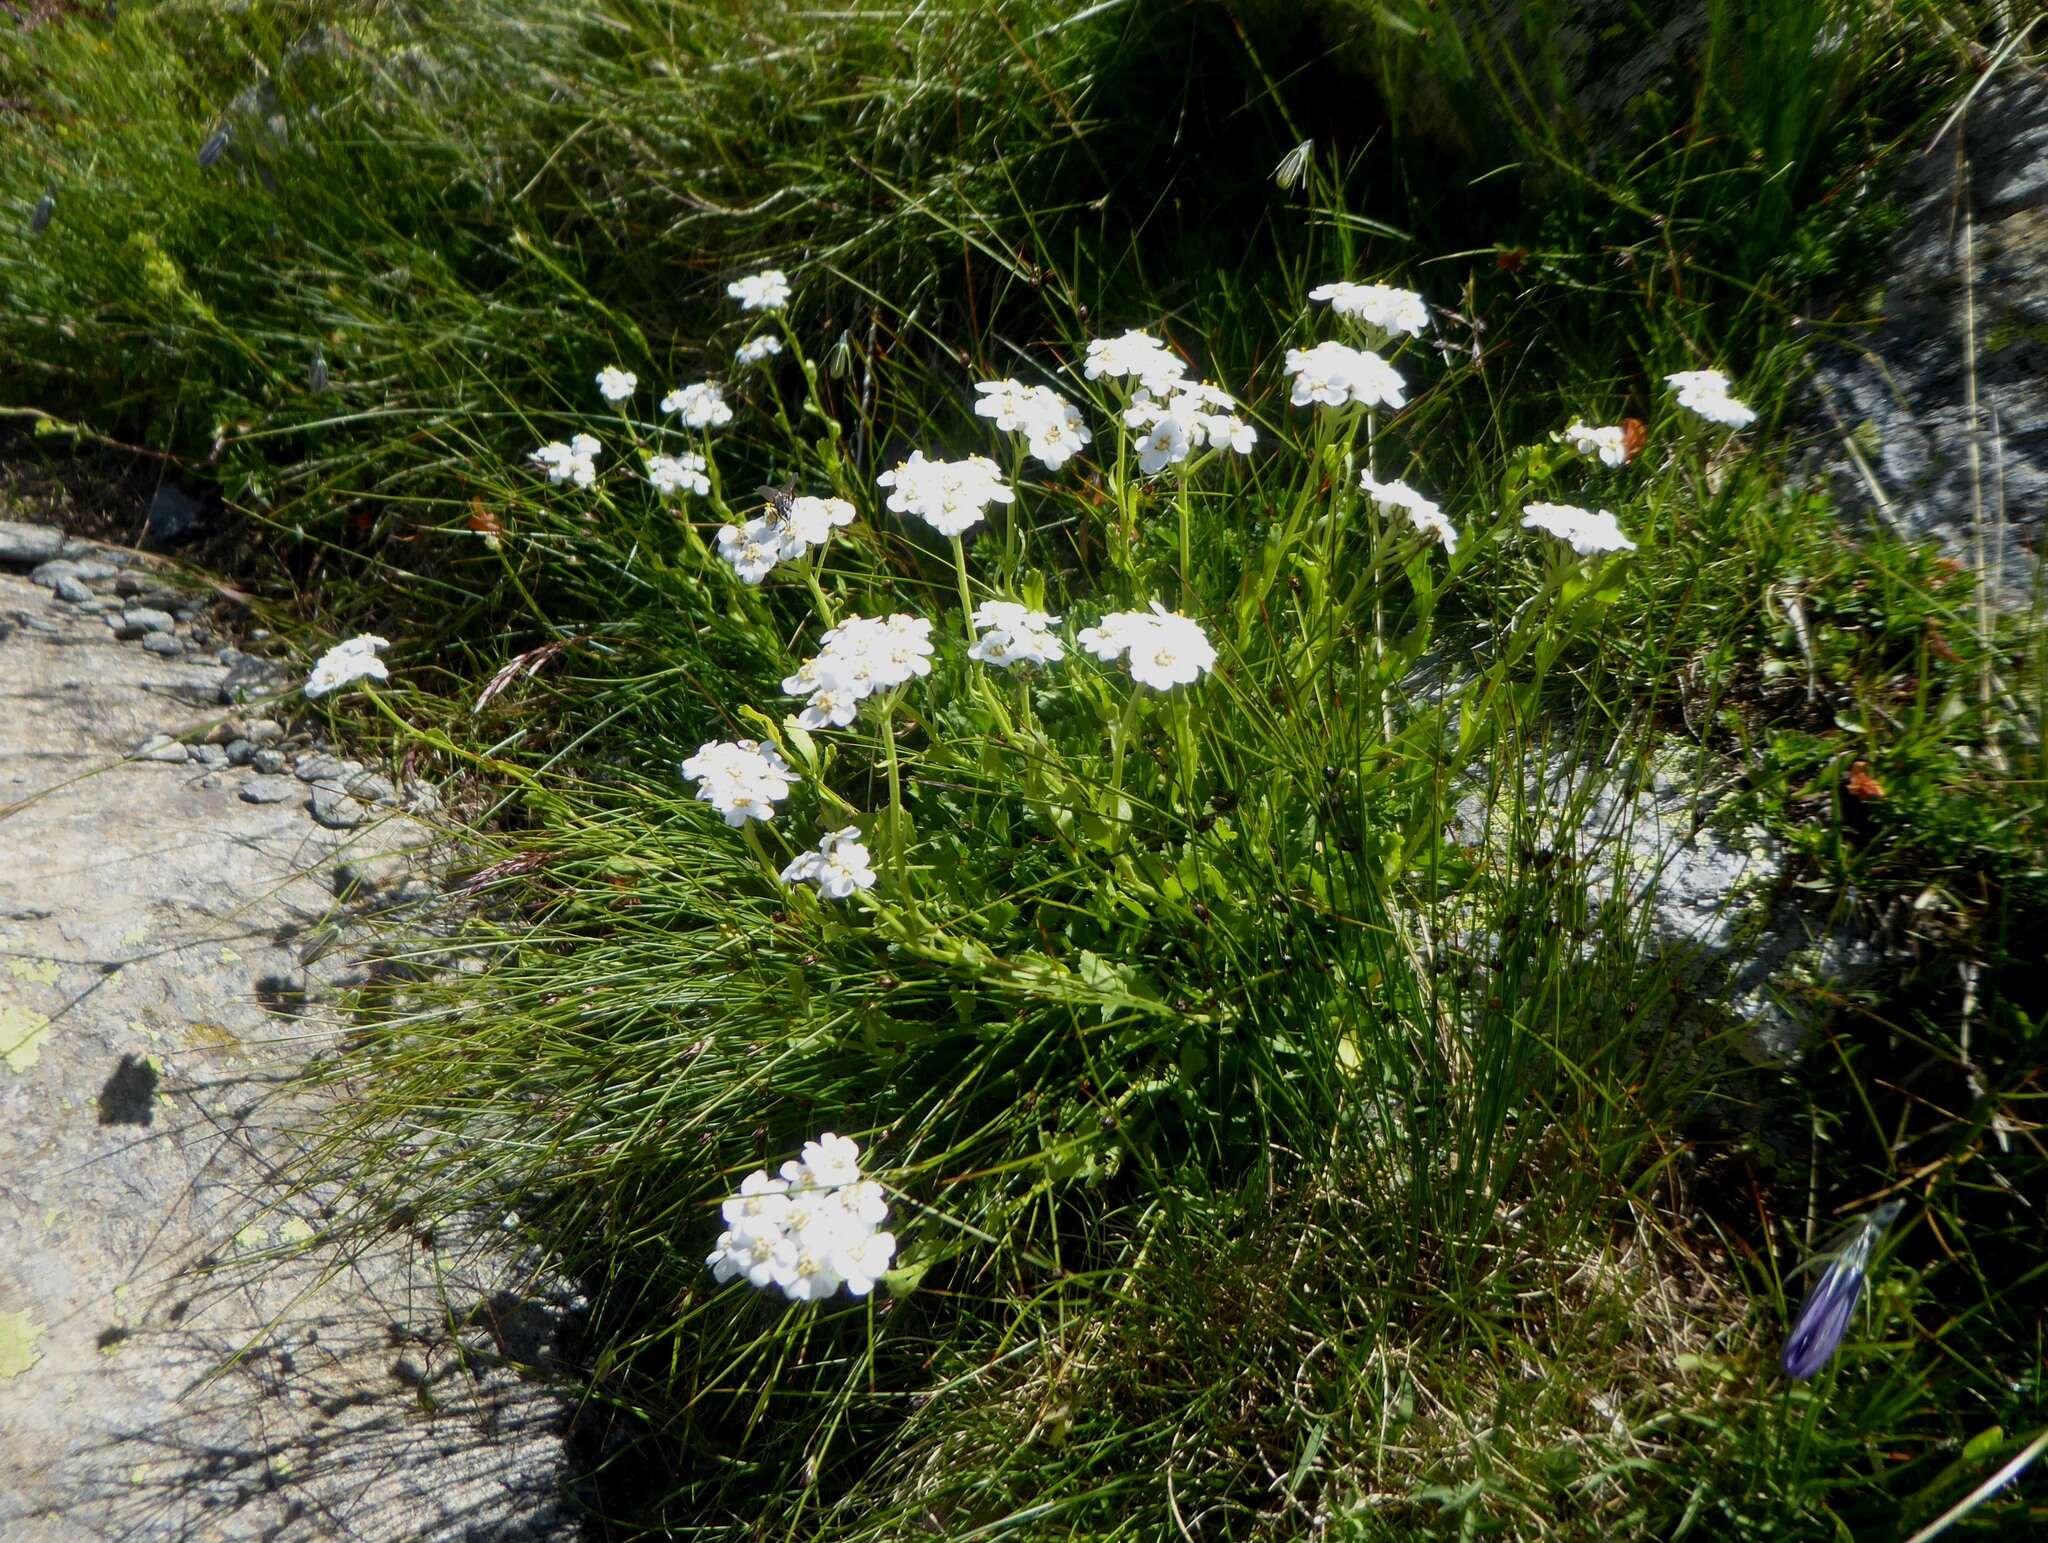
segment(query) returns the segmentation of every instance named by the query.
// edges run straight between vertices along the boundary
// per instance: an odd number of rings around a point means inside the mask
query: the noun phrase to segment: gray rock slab
[[[362,771],[360,763],[350,763],[325,752],[311,752],[300,757],[294,768],[296,776],[305,782],[339,782],[353,771]]]
[[[177,656],[185,651],[184,644],[172,634],[167,632],[152,632],[145,635],[140,639],[141,645],[146,651],[162,656]]]
[[[1907,166],[1890,191],[1907,216],[1882,265],[1881,290],[1864,303],[1882,318],[1870,332],[1816,352],[1813,419],[1826,440],[1813,459],[1821,480],[1845,506],[1885,520],[1909,536],[1935,538],[1959,561],[1981,565],[1995,597],[2019,606],[2028,604],[2048,522],[2048,74],[2012,68],[1987,86],[1941,143]],[[1968,405],[1973,388],[1979,405],[1974,423]]]
[[[274,804],[293,798],[301,792],[301,785],[291,778],[273,775],[255,775],[242,783],[239,795],[244,801],[256,804]]]
[[[297,1075],[309,1056],[343,1043],[332,991],[361,970],[363,918],[337,897],[331,866],[426,840],[401,817],[346,835],[309,821],[295,779],[277,804],[245,802],[240,776],[204,777],[126,759],[150,735],[195,735],[220,714],[212,660],[157,658],[114,640],[103,623],[45,607],[56,628],[10,631],[0,683],[0,1330],[0,1537],[11,1543],[201,1540],[565,1540],[580,1534],[561,1501],[567,1405],[546,1375],[576,1304],[495,1225],[359,1242],[344,1261],[317,1246],[328,1206],[346,1202],[348,1188],[293,1199],[275,1181],[323,1106]],[[0,574],[0,617],[43,595],[23,577]]]
[[[31,567],[62,557],[66,539],[62,531],[50,526],[0,519],[0,564]]]
[[[57,598],[75,604],[82,604],[92,601],[94,597],[92,592],[85,582],[74,575],[63,575],[56,580],[52,587]]]
[[[371,818],[372,812],[369,807],[333,784],[319,783],[312,786],[308,807],[315,821],[329,829],[347,831],[363,825]]]

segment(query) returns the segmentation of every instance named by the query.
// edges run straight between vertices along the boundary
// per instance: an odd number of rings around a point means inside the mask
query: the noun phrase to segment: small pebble
[[[300,789],[294,780],[283,776],[259,775],[245,780],[240,787],[239,795],[242,800],[255,804],[272,804],[281,802],[294,796]]]
[[[134,752],[134,759],[169,764],[182,764],[187,761],[189,752],[185,745],[166,735],[159,734],[148,737]]]
[[[265,746],[254,749],[249,762],[260,773],[273,776],[283,772],[286,765],[286,759],[283,753],[277,749]]]
[[[166,657],[174,657],[184,653],[184,645],[172,633],[154,632],[146,635],[141,639],[142,645],[147,652]]]
[[[342,781],[349,772],[348,764],[331,755],[323,752],[314,752],[301,757],[294,771],[299,779],[306,782]]]
[[[139,595],[145,587],[143,579],[138,575],[131,573],[124,573],[115,579],[114,589],[116,594],[126,597]]]
[[[275,720],[266,717],[247,721],[244,732],[246,736],[252,743],[260,746],[273,744],[283,737],[283,726]]]
[[[227,752],[220,746],[202,743],[188,747],[190,759],[210,769],[218,769],[229,764]]]
[[[224,748],[228,764],[232,766],[244,766],[250,764],[254,758],[255,748],[246,738],[237,738],[228,742]]]
[[[369,816],[368,808],[336,787],[322,784],[313,786],[309,806],[315,821],[329,829],[350,830],[362,825]]]
[[[168,611],[151,607],[135,607],[125,611],[123,617],[124,628],[137,629],[142,632],[171,632],[176,620]]]
[[[81,604],[93,599],[92,593],[80,579],[71,575],[65,575],[58,578],[53,588],[58,598],[74,604]]]

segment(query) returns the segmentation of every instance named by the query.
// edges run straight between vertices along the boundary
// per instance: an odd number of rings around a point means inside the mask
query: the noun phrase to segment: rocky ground
[[[554,1539],[580,1534],[563,1495],[565,1403],[546,1375],[574,1306],[485,1218],[472,1239],[393,1237],[343,1256],[321,1246],[321,1197],[290,1198],[277,1176],[314,1104],[294,1075],[337,1030],[333,993],[363,967],[349,941],[388,927],[432,924],[431,792],[330,754],[292,723],[278,668],[209,634],[205,595],[128,551],[75,542],[54,529],[0,522],[0,1437],[0,1534],[13,1543],[112,1538]]]

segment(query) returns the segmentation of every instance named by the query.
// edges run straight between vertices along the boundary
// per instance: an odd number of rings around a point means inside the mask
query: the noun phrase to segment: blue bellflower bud
[[[1877,1241],[1904,1209],[1904,1200],[1890,1200],[1859,1220],[1849,1241],[1833,1261],[1802,1306],[1783,1349],[1780,1366],[1789,1377],[1803,1380],[1817,1373],[1840,1346],[1861,1293],[1866,1271]]]

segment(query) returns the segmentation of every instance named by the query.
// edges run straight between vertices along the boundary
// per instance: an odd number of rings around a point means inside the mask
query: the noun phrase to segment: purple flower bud
[[[1821,1369],[1841,1344],[1862,1289],[1866,1270],[1877,1240],[1904,1209],[1904,1202],[1895,1200],[1880,1206],[1861,1219],[1852,1238],[1829,1267],[1800,1310],[1782,1352],[1781,1367],[1793,1379],[1809,1378]]]

